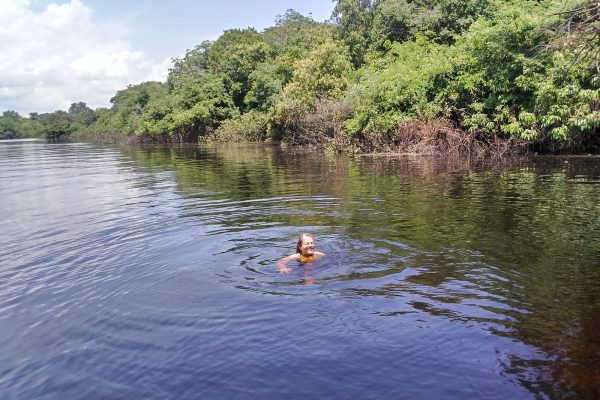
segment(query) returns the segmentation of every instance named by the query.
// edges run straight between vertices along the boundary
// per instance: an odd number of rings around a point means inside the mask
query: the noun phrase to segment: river
[[[373,156],[345,157],[314,151],[263,146],[115,147],[81,143],[56,144],[33,140],[0,141],[0,398],[13,399],[472,399],[599,398],[600,385],[600,157],[537,157],[492,165],[426,158]],[[275,262],[294,251],[297,235],[303,232],[313,233],[317,248],[328,255],[309,265],[290,264],[293,272],[280,275]]]

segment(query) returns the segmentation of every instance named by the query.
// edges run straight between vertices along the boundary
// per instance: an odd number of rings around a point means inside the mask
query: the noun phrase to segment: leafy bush
[[[265,113],[257,111],[250,111],[250,112],[243,114],[225,121],[215,130],[213,140],[237,142],[242,141],[262,141],[266,139],[267,135],[269,117]]]
[[[483,143],[511,143],[518,147],[527,142],[544,151],[596,151],[599,145],[600,105],[599,53],[600,5],[596,0],[518,0],[337,0],[331,22],[319,23],[290,9],[277,19],[275,25],[260,32],[252,28],[227,30],[215,42],[204,41],[174,61],[166,83],[146,82],[116,92],[110,109],[91,110],[83,103],[73,103],[69,112],[59,111],[24,118],[9,112],[0,118],[0,137],[42,136],[63,138],[75,133],[109,137],[126,134],[145,140],[176,141],[195,141],[200,137],[213,137],[222,140],[259,140],[274,138],[296,143],[354,143],[363,141],[363,148],[374,148],[385,140],[401,149],[421,137],[424,149],[463,148],[463,139]]]
[[[307,115],[315,111],[315,104],[321,100],[333,100],[341,98],[348,85],[348,76],[352,69],[346,47],[333,40],[327,40],[309,53],[307,57],[297,62],[292,79],[284,89],[282,97],[277,104],[274,111],[273,122],[276,129],[284,135],[297,137],[300,127],[297,123]]]
[[[426,119],[443,114],[443,103],[440,98],[440,92],[445,86],[454,69],[453,61],[453,49],[447,46],[430,43],[420,37],[416,42],[395,43],[384,60],[379,60],[379,64],[364,69],[358,84],[350,101],[354,106],[354,115],[346,121],[345,127],[351,135],[379,131],[388,131],[405,120],[414,117]]]

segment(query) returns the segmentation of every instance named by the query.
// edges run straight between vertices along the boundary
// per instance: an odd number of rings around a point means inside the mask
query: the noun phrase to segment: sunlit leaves
[[[282,129],[292,129],[293,123],[313,110],[316,102],[320,99],[339,99],[346,90],[348,82],[348,74],[352,71],[352,67],[346,46],[330,38],[310,52],[307,57],[296,62],[292,79],[284,89],[282,98],[275,108],[274,123]]]
[[[244,99],[251,86],[249,78],[250,74],[255,70],[258,65],[265,61],[269,53],[269,48],[263,39],[254,29],[250,28],[243,30],[234,29],[226,31],[211,46],[208,59],[208,66],[211,73],[222,75],[225,86],[237,107],[243,109]]]
[[[277,18],[275,25],[260,32],[252,28],[227,30],[214,42],[204,41],[175,60],[166,83],[150,82],[130,86],[115,93],[110,109],[90,110],[83,102],[73,104],[69,112],[43,114],[25,118],[10,114],[0,117],[0,137],[40,136],[55,130],[61,137],[75,130],[82,132],[147,135],[159,135],[176,140],[191,140],[216,133],[221,138],[266,138],[265,131],[292,130],[296,138],[330,137],[334,124],[338,133],[351,135],[359,140],[374,131],[393,137],[395,130],[409,118],[427,122],[442,117],[471,137],[523,139],[542,144],[561,143],[580,149],[596,147],[598,139],[600,83],[597,55],[597,2],[576,0],[515,1],[493,0],[337,0],[331,22],[320,23],[291,9]],[[253,133],[244,135],[244,125]]]
[[[371,72],[365,72],[358,87],[359,97],[355,102],[356,106],[355,115],[346,124],[347,129],[354,135],[362,131],[387,131],[407,118],[417,116],[426,118],[438,115],[442,112],[442,103],[437,96],[445,81],[453,71],[451,49],[445,46],[428,43],[424,40],[394,45],[390,52],[393,56],[393,61],[382,70],[375,73]]]

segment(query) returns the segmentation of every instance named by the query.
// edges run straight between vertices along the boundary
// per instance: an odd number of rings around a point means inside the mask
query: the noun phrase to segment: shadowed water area
[[[598,157],[536,158],[493,167],[419,158],[339,157],[267,147],[234,147],[116,148],[85,144],[51,144],[40,141],[2,141],[0,153],[0,397],[10,399],[309,399],[475,399],[596,398],[600,397],[600,161]],[[293,251],[298,233],[314,233],[317,249],[329,254],[311,265],[290,264],[292,273],[279,274],[276,261]]]

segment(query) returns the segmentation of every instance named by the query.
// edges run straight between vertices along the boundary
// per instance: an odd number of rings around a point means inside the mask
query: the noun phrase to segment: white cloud
[[[116,92],[128,85],[150,80],[165,80],[171,60],[153,61],[143,51],[132,49],[125,39],[126,28],[103,24],[94,20],[94,12],[80,0],[72,0],[60,4],[50,3],[43,11],[35,12],[30,0],[0,0],[0,112],[10,109],[25,115],[29,112],[46,112],[61,109],[66,110],[72,102],[85,101],[90,107],[109,106],[109,100]]]

